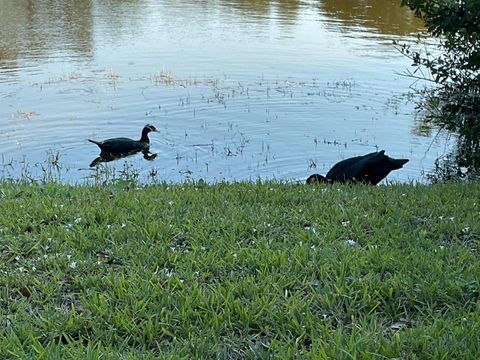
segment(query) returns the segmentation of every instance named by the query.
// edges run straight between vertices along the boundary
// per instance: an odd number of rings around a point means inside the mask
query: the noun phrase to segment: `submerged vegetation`
[[[479,273],[480,227],[479,183],[422,185],[362,186],[310,186],[276,183],[248,183],[207,185],[201,182],[181,185],[161,184],[140,187],[133,179],[103,186],[70,186],[53,183],[0,182],[0,303],[0,348],[4,358],[118,359],[123,358],[285,358],[451,358],[474,359],[480,351],[478,337],[480,322]]]

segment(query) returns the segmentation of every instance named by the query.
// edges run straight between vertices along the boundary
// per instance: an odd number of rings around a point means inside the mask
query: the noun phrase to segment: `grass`
[[[230,359],[292,358],[333,359],[477,359],[480,352],[480,301],[479,297],[480,259],[480,183],[376,186],[313,186],[274,183],[202,184],[136,186],[132,181],[102,186],[70,186],[53,183],[16,183],[0,181],[0,357],[11,359],[99,359],[213,358]]]

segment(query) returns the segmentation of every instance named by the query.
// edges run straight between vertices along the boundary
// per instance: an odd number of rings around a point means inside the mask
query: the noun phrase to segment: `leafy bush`
[[[425,66],[430,70],[436,82],[442,85],[451,80],[455,85],[464,84],[470,86],[474,85],[478,88],[480,63],[480,0],[442,0],[438,1],[426,0],[402,0],[402,6],[408,6],[417,16],[424,21],[428,32],[439,39],[444,52],[433,59],[421,56],[420,52],[415,52],[411,55],[415,65]]]
[[[477,178],[480,173],[480,121],[478,116],[480,108],[480,0],[402,0],[402,6],[407,6],[423,21],[429,34],[438,40],[438,51],[434,56],[427,46],[423,47],[424,51],[412,50],[411,46],[397,44],[404,55],[410,58],[416,70],[408,73],[414,78],[434,81],[438,85],[424,93],[424,101],[418,105],[424,116],[423,121],[427,124],[432,124],[458,135],[457,147],[446,157],[447,161],[438,160],[434,180],[450,179],[454,177],[469,178]],[[424,67],[430,72],[431,76],[424,75]],[[448,169],[440,169],[438,164],[443,164]]]

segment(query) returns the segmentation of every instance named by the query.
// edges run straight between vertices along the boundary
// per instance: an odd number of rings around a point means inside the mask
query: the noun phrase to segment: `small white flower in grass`
[[[20,256],[17,255],[15,258],[15,260],[19,261],[20,260]]]
[[[399,321],[396,322],[391,325],[390,328],[394,331],[398,331],[407,326],[408,326],[409,322],[408,320],[404,318],[400,318]]]
[[[170,277],[171,277],[175,274],[174,273],[172,269],[164,268],[163,270],[165,274],[165,276]]]
[[[444,216],[438,216],[439,221],[440,220],[443,220]]]
[[[447,218],[451,221],[455,221],[453,220],[456,218],[452,217]]]
[[[346,239],[346,244],[350,246],[354,246],[358,244],[357,243],[356,241],[352,239],[348,239],[347,241]]]
[[[36,267],[34,266],[32,266],[32,271],[35,272],[36,271]]]
[[[42,256],[46,259],[49,257],[47,256],[49,255],[45,254]]]
[[[310,248],[311,250],[315,250],[316,249],[316,245],[311,245]]]
[[[404,193],[402,193],[401,196],[404,197],[407,195]]]
[[[322,188],[321,191],[323,193],[328,192],[328,189],[326,188]]]
[[[439,248],[441,250],[443,250],[445,247],[446,246],[440,245]]]
[[[121,224],[121,228],[123,228],[127,226],[125,225],[127,224],[123,223]]]
[[[173,201],[169,201],[168,203],[171,207],[173,205]]]
[[[67,232],[71,231],[71,230],[73,226],[74,225],[70,223],[64,226],[64,227]]]
[[[470,227],[466,227],[462,229],[463,234],[464,233],[468,233],[470,231]]]
[[[107,224],[107,229],[111,229],[112,227],[112,225],[111,224]]]
[[[206,247],[205,246],[201,246],[200,248],[202,251],[206,251]]]
[[[254,228],[252,229],[253,233],[256,233],[258,231],[256,230],[258,229]]]
[[[198,277],[200,274],[199,270],[198,272],[197,270],[195,273],[194,271],[194,275]]]
[[[77,217],[74,221],[75,224],[79,224],[81,222],[82,218],[80,216],[78,219]]]
[[[347,226],[350,224],[350,221],[342,221],[342,226],[346,227]]]
[[[233,255],[234,258],[237,258],[237,254],[235,252]]]
[[[72,256],[73,255],[66,255],[67,259],[70,260]]]

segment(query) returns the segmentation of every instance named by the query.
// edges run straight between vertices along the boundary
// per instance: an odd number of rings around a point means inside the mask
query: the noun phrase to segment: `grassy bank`
[[[171,358],[258,358],[373,359],[392,358],[477,359],[480,352],[478,337],[480,330],[480,215],[480,183],[424,186],[311,186],[277,184],[162,185],[140,188],[127,183],[101,187],[72,187],[55,184],[22,185],[3,182],[0,186],[0,358],[68,359]]]

